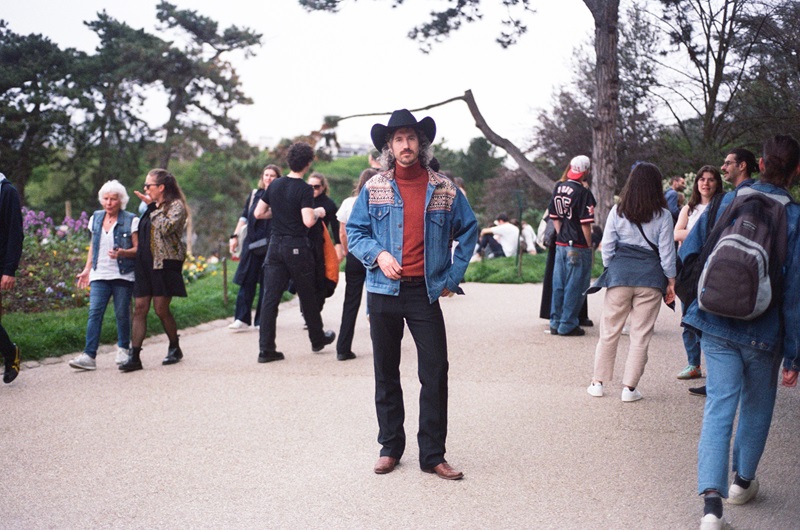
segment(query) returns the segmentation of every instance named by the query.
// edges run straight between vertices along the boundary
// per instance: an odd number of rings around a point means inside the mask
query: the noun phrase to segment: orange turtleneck
[[[402,277],[424,276],[424,220],[426,203],[425,201],[428,182],[428,173],[417,160],[412,166],[406,167],[396,164],[395,169],[395,177],[403,203],[403,230]]]

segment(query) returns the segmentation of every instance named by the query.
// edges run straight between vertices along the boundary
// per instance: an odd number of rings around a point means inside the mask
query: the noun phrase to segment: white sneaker
[[[621,330],[621,335],[629,336],[630,334],[630,326],[628,325],[624,325],[622,331]]]
[[[621,398],[623,402],[632,402],[640,400],[644,397],[642,395],[638,389],[631,390],[627,387],[623,387]]]
[[[236,331],[244,331],[250,328],[250,326],[242,321],[236,319],[233,323],[228,326],[228,330],[229,329]]]
[[[83,370],[92,371],[96,369],[96,360],[92,358],[85,353],[82,353],[81,355],[69,361],[68,365],[74,368]]]
[[[737,505],[744,505],[755,497],[759,490],[759,484],[757,479],[753,479],[750,483],[750,486],[746,489],[733,483],[729,489],[729,495],[727,501],[728,504]]]
[[[118,348],[115,359],[116,364],[119,365],[126,363],[129,359],[130,353],[128,349],[119,347]]]
[[[701,520],[700,530],[729,530],[731,527],[727,521],[723,518],[719,518],[712,514],[706,514]]]
[[[604,393],[602,383],[591,383],[587,389],[588,394],[595,397],[603,397]]]

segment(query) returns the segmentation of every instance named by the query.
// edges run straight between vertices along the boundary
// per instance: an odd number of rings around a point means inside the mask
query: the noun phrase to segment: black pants
[[[448,375],[447,347],[445,326],[439,303],[429,304],[425,282],[413,283],[402,282],[398,296],[392,296],[368,293],[368,302],[376,384],[375,398],[379,429],[378,441],[382,446],[380,455],[400,458],[404,452],[406,440],[404,428],[404,405],[399,371],[404,324],[407,323],[417,348],[418,364],[418,376],[421,384],[418,440],[420,465],[423,469],[431,468],[445,461],[445,443],[447,431]]]
[[[271,352],[276,350],[276,322],[280,300],[290,278],[291,279],[304,310],[303,314],[308,328],[308,333],[312,346],[321,345],[324,341],[324,332],[315,294],[314,260],[307,237],[273,236],[270,241],[263,269],[264,281],[264,292],[262,304],[259,344],[261,351]]]
[[[0,351],[2,354],[5,361],[10,363],[14,360],[16,351],[15,347],[10,338],[4,327],[0,323]]]
[[[251,324],[251,316],[252,304],[256,296],[256,287],[258,287],[258,296],[256,304],[256,312],[253,324],[259,326],[264,292],[264,278],[262,268],[263,258],[258,258],[255,256],[251,256],[251,260],[245,273],[237,297],[235,307],[235,318],[249,325]]]
[[[486,234],[481,237],[479,243],[479,251],[482,251],[486,254],[492,254],[492,257],[504,257],[505,255],[502,247],[500,243],[494,238],[493,234]]]
[[[366,274],[366,270],[362,263],[356,258],[348,253],[346,257],[345,272],[345,295],[339,333],[337,343],[337,353],[342,354],[351,352],[355,326],[360,307],[362,295]]]

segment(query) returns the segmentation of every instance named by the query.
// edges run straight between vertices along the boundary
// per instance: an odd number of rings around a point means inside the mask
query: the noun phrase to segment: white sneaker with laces
[[[754,498],[758,492],[759,488],[759,484],[757,479],[753,479],[747,489],[741,487],[735,484],[732,484],[729,489],[729,495],[727,501],[728,504],[737,505],[741,505],[745,504]]]
[[[236,331],[242,331],[246,330],[250,328],[250,326],[242,321],[235,319],[233,323],[228,326],[228,330],[229,329]]]
[[[71,367],[82,370],[92,371],[96,369],[96,360],[92,358],[85,353],[82,353],[81,355],[73,359],[68,363]]]
[[[621,398],[622,402],[632,402],[640,400],[644,397],[642,395],[638,389],[631,390],[627,387],[624,387],[622,391]]]
[[[126,363],[129,359],[130,353],[128,349],[119,347],[118,348],[115,359],[116,364],[119,365]]]
[[[712,514],[706,514],[701,520],[700,530],[729,530],[731,527],[727,521],[723,518],[719,518]]]
[[[602,383],[596,383],[592,382],[587,389],[588,394],[594,397],[603,397],[604,393]]]

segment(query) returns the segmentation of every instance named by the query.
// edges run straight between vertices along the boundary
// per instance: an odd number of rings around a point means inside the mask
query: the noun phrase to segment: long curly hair
[[[418,158],[422,166],[426,168],[430,167],[430,162],[433,157],[433,151],[431,142],[422,131],[415,129],[417,133],[419,141],[419,153]],[[380,160],[382,170],[386,170],[394,168],[396,161],[389,144],[396,130],[392,130],[388,134],[381,153]]]

